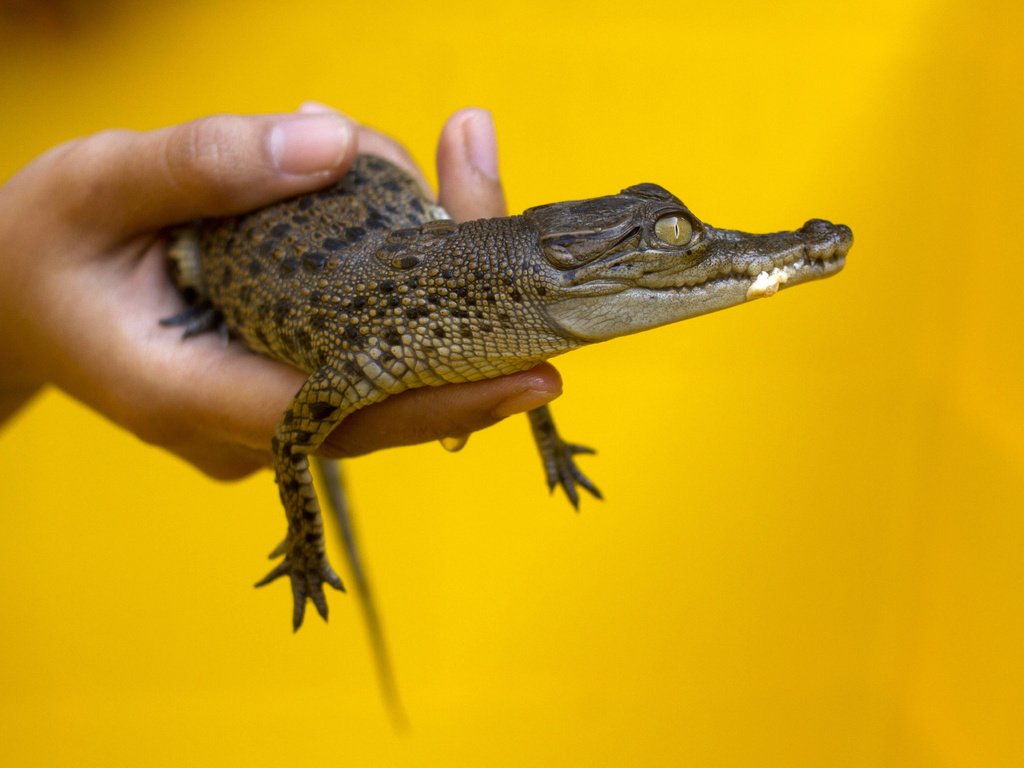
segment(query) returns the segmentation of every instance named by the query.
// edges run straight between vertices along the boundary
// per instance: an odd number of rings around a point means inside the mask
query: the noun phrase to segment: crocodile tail
[[[396,729],[404,730],[409,726],[398,690],[384,631],[372,592],[370,583],[360,555],[357,537],[346,499],[339,462],[316,457],[315,464],[328,497],[328,501],[351,573],[355,596],[361,610],[374,657],[380,692]]]

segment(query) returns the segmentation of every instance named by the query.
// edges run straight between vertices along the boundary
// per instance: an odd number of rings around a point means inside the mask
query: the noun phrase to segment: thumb
[[[356,152],[356,127],[351,120],[335,113],[246,116],[219,115],[149,132],[107,131],[63,145],[42,158],[51,171],[40,176],[59,186],[62,193],[51,198],[61,203],[64,215],[89,224],[88,230],[109,241],[122,241],[136,235],[197,218],[238,214],[293,195],[323,187],[340,177],[350,167]]]
[[[442,132],[438,147],[437,160],[439,183],[439,203],[458,221],[506,215],[504,191],[499,177],[495,129],[490,113],[483,109],[467,108],[456,113],[449,118]]]

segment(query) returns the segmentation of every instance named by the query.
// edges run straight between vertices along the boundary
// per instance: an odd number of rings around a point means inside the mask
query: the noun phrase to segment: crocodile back
[[[368,261],[382,247],[389,232],[417,227],[426,222],[448,218],[444,210],[432,202],[409,175],[381,158],[362,154],[340,182],[321,191],[292,198],[245,215],[202,223],[199,239],[199,262],[206,296],[220,312],[228,328],[255,350],[312,372],[321,362],[323,345],[313,339],[318,326],[339,318],[319,315],[326,292],[351,284],[355,295],[360,273],[368,272]],[[339,296],[339,309],[345,302],[359,304],[359,298]]]

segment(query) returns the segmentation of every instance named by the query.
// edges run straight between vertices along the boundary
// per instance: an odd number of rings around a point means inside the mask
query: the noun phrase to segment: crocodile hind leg
[[[322,516],[309,468],[309,457],[347,414],[379,397],[359,393],[353,384],[331,367],[324,366],[313,373],[298,392],[278,427],[272,442],[275,476],[288,521],[287,537],[270,557],[283,556],[282,561],[255,586],[262,586],[286,575],[290,578],[294,602],[292,627],[297,630],[302,623],[307,599],[312,601],[321,617],[327,618],[328,610],[323,588],[324,583],[344,592],[344,586],[326,558]]]
[[[553,490],[556,485],[560,484],[574,508],[578,509],[579,502],[578,485],[599,499],[604,498],[598,489],[576,465],[574,455],[595,453],[593,448],[565,442],[558,432],[549,408],[545,405],[527,412],[535,441],[543,463],[549,490]]]

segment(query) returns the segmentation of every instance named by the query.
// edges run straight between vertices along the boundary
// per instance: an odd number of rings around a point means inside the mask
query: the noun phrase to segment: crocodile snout
[[[833,223],[823,219],[810,219],[798,231],[800,235],[815,241],[829,241],[834,242],[838,250],[846,252],[852,244],[853,239],[852,230],[846,225]]]

